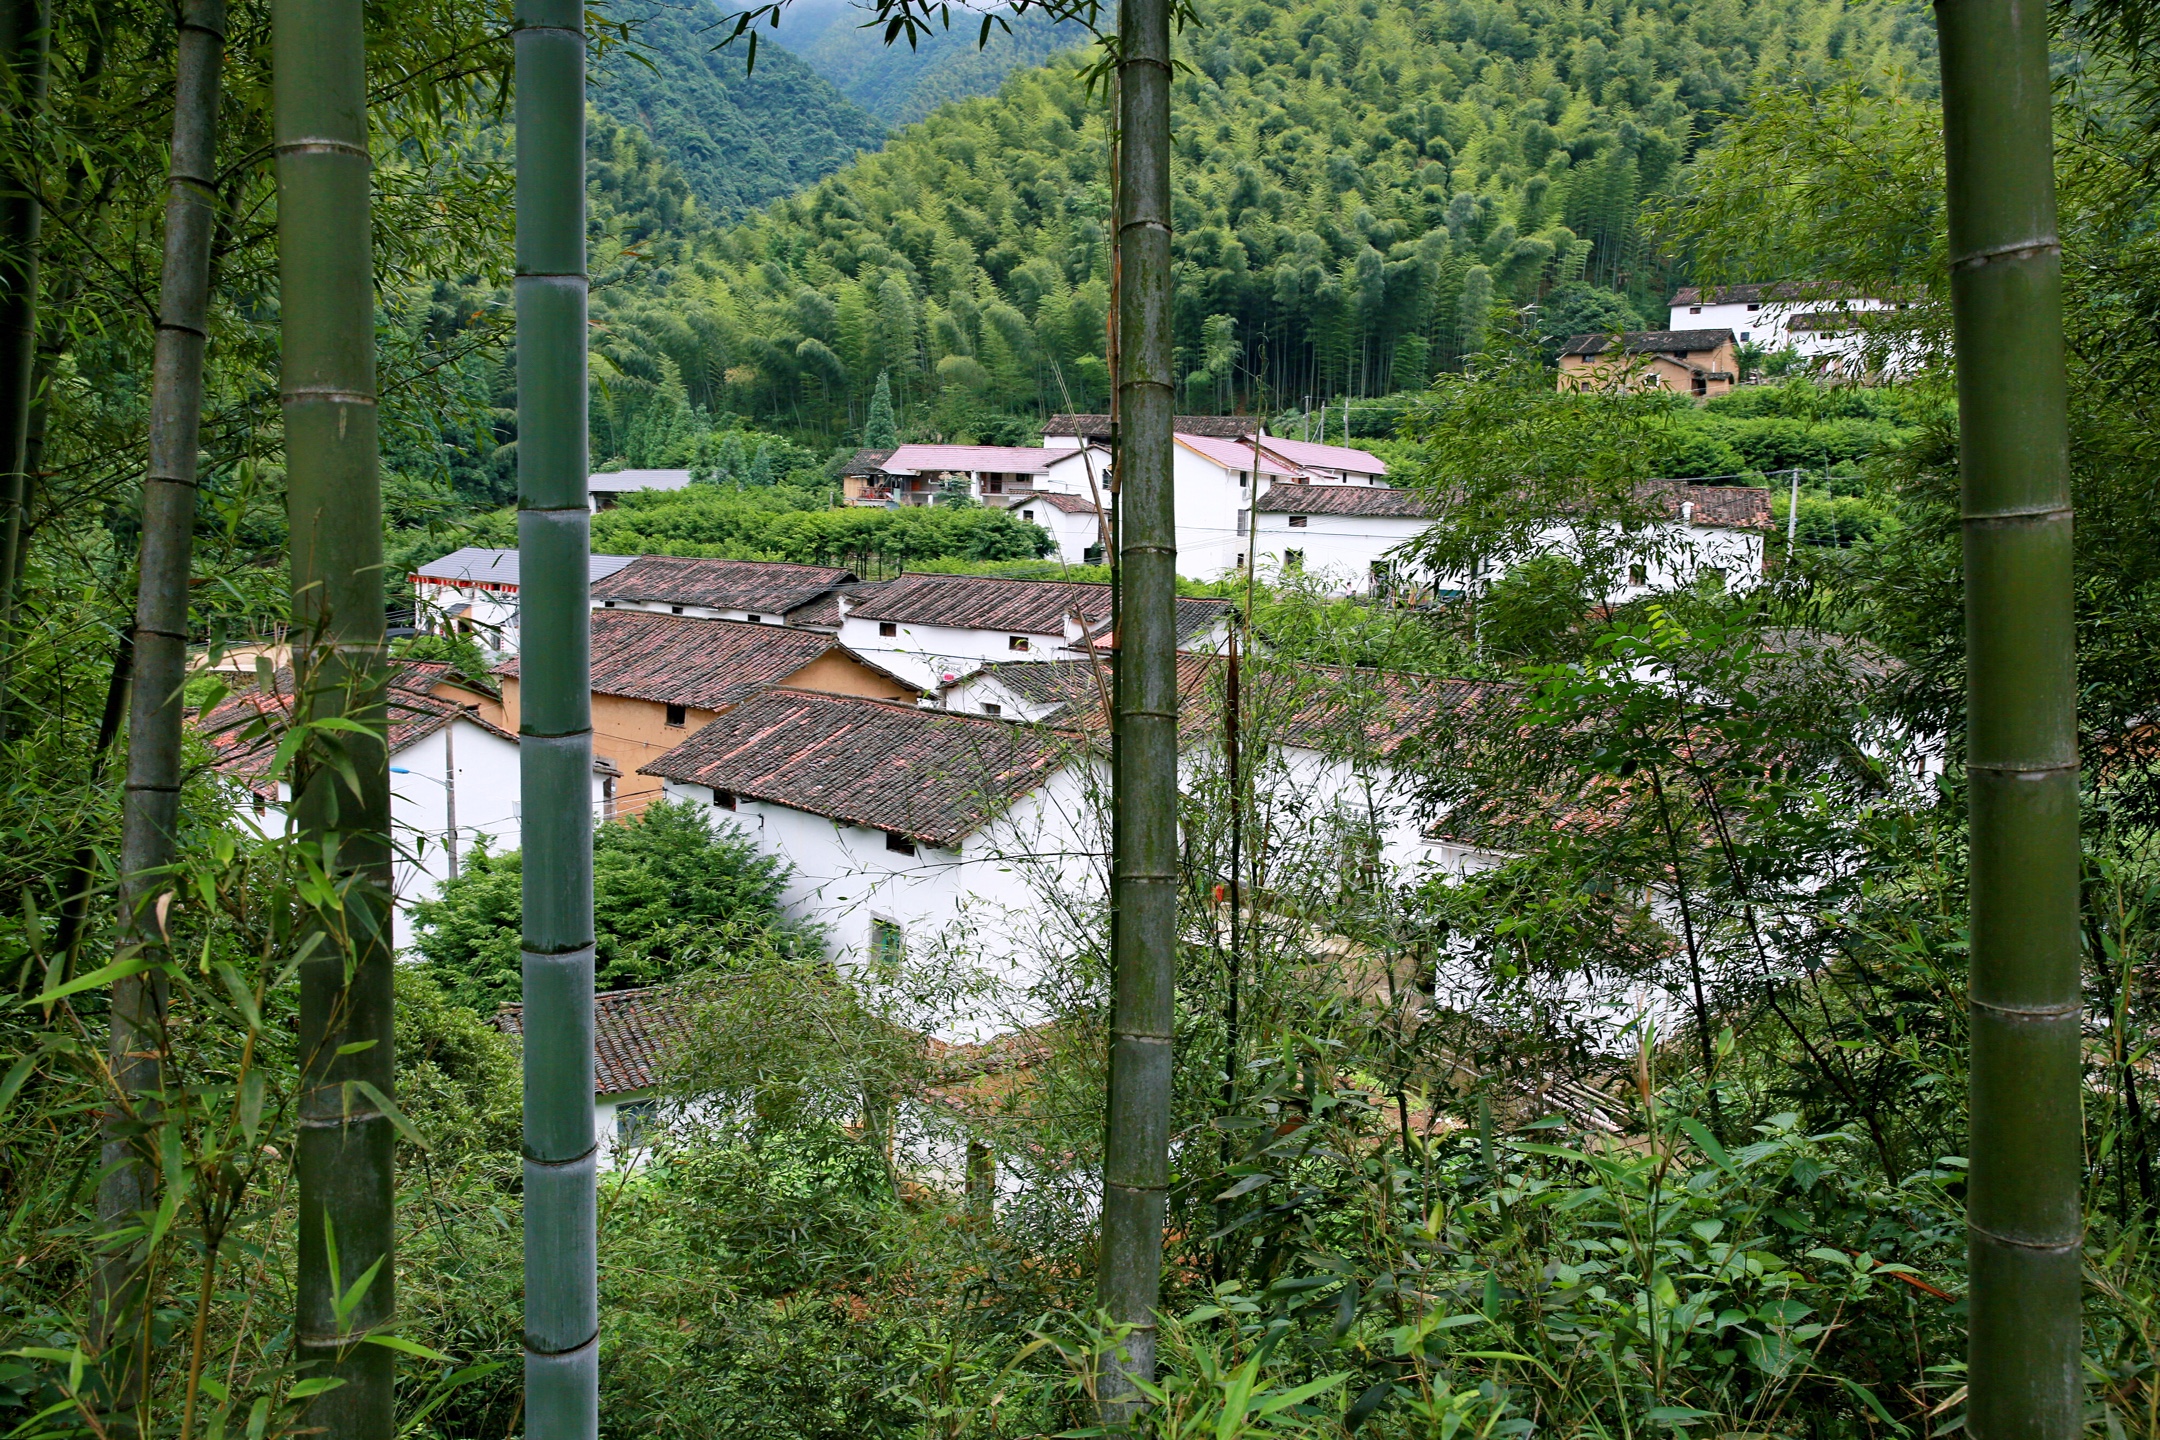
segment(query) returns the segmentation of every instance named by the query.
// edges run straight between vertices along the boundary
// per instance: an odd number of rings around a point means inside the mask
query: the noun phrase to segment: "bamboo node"
[[[298,157],[313,155],[348,155],[368,162],[371,158],[365,146],[338,139],[322,137],[304,137],[274,146],[274,152],[279,158]]]
[[[2058,237],[2051,235],[1988,248],[1971,252],[1952,261],[1950,268],[1953,274],[1969,270],[1974,270],[1999,261],[2027,259],[2060,254],[2061,246]]]

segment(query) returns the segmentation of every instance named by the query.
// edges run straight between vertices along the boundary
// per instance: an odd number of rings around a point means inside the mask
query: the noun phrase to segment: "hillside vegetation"
[[[1676,0],[1564,5],[1534,0],[1365,0],[1216,9],[1183,42],[1176,166],[1179,367],[1189,407],[1409,389],[1483,348],[1496,305],[1520,304],[1564,287],[1600,286],[1647,319],[1673,277],[1648,255],[1637,217],[1760,82],[1932,68],[1932,26],[1918,6],[1845,7],[1816,0],[1699,4]],[[997,96],[946,107],[890,143],[729,231],[690,235],[661,263],[598,301],[608,362],[656,403],[751,415],[833,438],[858,421],[878,374],[945,435],[975,434],[994,415],[1103,403],[1108,142],[1099,98],[1087,96],[1077,54],[1010,77]]]
[[[796,191],[884,143],[885,124],[852,102],[804,61],[777,45],[760,45],[756,69],[746,72],[742,51],[716,51],[729,29],[707,0],[637,0],[610,13],[633,26],[634,47],[612,51],[593,76],[590,101],[611,121],[641,128],[679,169],[699,208],[673,217],[675,225],[691,228],[733,220],[779,197]]]

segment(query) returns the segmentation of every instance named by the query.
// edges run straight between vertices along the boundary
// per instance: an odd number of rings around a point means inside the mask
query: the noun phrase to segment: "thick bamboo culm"
[[[517,320],[523,894],[525,1269],[525,1432],[529,1440],[591,1440],[597,1433],[596,1137],[594,1128],[591,747],[584,162],[584,38],[579,0],[520,0],[516,10]]]
[[[340,904],[318,908],[302,939],[317,946],[302,963],[299,1026],[297,1345],[310,1373],[344,1381],[312,1401],[302,1424],[327,1440],[386,1440],[395,1433],[392,1351],[365,1338],[393,1320],[395,1306],[393,1126],[378,1100],[391,1098],[394,1072],[388,772],[384,741],[386,668],[370,224],[370,175],[361,0],[276,0],[272,15],[282,367],[298,716],[313,720],[341,716],[361,722],[365,734],[322,730],[302,748],[294,780],[295,816],[302,843],[319,849],[339,887]],[[340,748],[358,786],[328,760]]]
[[[0,184],[0,678],[7,674],[6,654],[12,649],[13,602],[29,485],[27,454],[35,378],[42,207],[25,180],[19,184]],[[50,0],[0,0],[0,101],[15,110],[20,133],[29,133],[28,116],[43,104],[49,79]],[[5,732],[5,694],[0,692],[0,734]]]
[[[2010,0],[1947,0],[1938,6],[1959,404],[1968,664],[1967,754],[1970,815],[1971,1058],[1968,1217],[1970,1284],[1968,1433],[1978,1440],[2067,1440],[2081,1433],[2079,805],[2076,736],[2071,513],[2059,248],[2054,193],[2047,7]]]
[[[215,164],[225,25],[225,0],[187,0],[179,17],[171,162],[168,175],[162,275],[153,361],[151,405],[132,654],[133,681],[124,798],[118,938],[122,953],[162,950],[162,937],[151,911],[176,851],[189,597],[212,249],[216,220]],[[155,1171],[137,1138],[162,1087],[164,984],[154,972],[113,982],[108,1062],[117,1088],[131,1100],[108,1121],[99,1202],[100,1228],[111,1233],[154,1204]],[[116,1421],[134,1410],[150,1331],[139,1285],[141,1258],[132,1248],[103,1260],[97,1279],[101,1349],[126,1343],[131,1357],[118,1368],[110,1406]]]
[[[1172,476],[1171,240],[1169,198],[1169,14],[1167,0],[1122,0],[1120,12],[1118,218],[1121,280],[1118,300],[1117,723],[1113,770],[1112,945],[1113,989],[1098,1297],[1110,1321],[1130,1328],[1124,1354],[1100,1379],[1103,1419],[1110,1425],[1128,1425],[1136,1407],[1130,1376],[1153,1377],[1167,1181],[1175,943],[1178,899],[1176,817],[1175,545]]]

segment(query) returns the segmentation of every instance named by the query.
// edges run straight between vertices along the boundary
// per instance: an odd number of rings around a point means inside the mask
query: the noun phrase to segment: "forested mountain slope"
[[[633,0],[611,14],[634,25],[635,46],[611,52],[594,75],[590,101],[607,118],[643,129],[681,172],[698,202],[697,214],[708,221],[730,221],[778,197],[793,193],[885,142],[885,124],[852,102],[802,60],[776,44],[760,43],[755,71],[745,72],[745,49],[714,50],[730,31],[708,0]]]
[[[1010,31],[993,26],[987,44],[981,44],[980,20],[965,15],[949,29],[939,29],[913,46],[884,44],[882,27],[862,24],[873,15],[854,0],[795,0],[774,36],[868,112],[897,127],[919,120],[944,103],[995,92],[1005,76],[1013,70],[1042,63],[1054,53],[1089,43],[1092,37],[1078,24],[1057,25],[1034,13],[1009,21]]]
[[[1188,406],[1294,402],[1303,395],[1374,394],[1417,384],[1482,346],[1494,302],[1524,301],[1583,280],[1628,292],[1649,316],[1672,279],[1648,259],[1636,217],[1761,80],[1934,71],[1932,22],[1916,4],[1847,6],[1836,0],[1355,0],[1212,6],[1182,41],[1175,166],[1180,366]],[[646,284],[620,286],[601,301],[602,349],[616,368],[703,409],[750,414],[835,437],[858,420],[878,373],[889,371],[904,403],[936,402],[938,429],[969,434],[988,416],[1104,401],[1103,329],[1108,300],[1104,121],[1072,54],[1009,78],[997,96],[949,106],[871,154],[732,230],[700,241]]]

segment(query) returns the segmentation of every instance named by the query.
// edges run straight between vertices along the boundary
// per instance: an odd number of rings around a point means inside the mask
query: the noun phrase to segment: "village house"
[[[1276,484],[1261,497],[1253,516],[1253,547],[1262,574],[1306,573],[1317,578],[1324,587],[1341,593],[1385,597],[1432,596],[1431,582],[1417,566],[1404,558],[1400,551],[1432,526],[1436,512],[1424,498],[1407,491],[1352,484]]]
[[[1548,525],[1523,555],[1483,563],[1476,575],[1432,575],[1404,549],[1436,523],[1437,511],[1422,497],[1400,490],[1276,483],[1262,498],[1255,516],[1256,555],[1264,573],[1303,572],[1328,592],[1414,600],[1451,598],[1494,582],[1528,554],[1573,554],[1581,542],[1567,524]],[[1758,582],[1766,564],[1765,542],[1772,525],[1769,491],[1760,487],[1691,485],[1677,481],[1651,481],[1636,488],[1634,499],[1646,513],[1646,522],[1624,534],[1617,525],[1601,526],[1604,540],[1618,551],[1617,567],[1602,598],[1611,605],[1691,586],[1713,576],[1720,587],[1744,588]]]
[[[518,645],[519,607],[519,552],[514,548],[464,547],[424,565],[407,575],[414,594],[414,629],[425,634],[471,636],[484,650],[500,654],[515,654]],[[594,555],[589,557],[589,583],[596,584],[632,563],[635,557]]]
[[[667,1117],[663,1113],[663,1084],[668,1063],[696,1013],[696,998],[679,987],[649,987],[596,993],[593,998],[595,1135],[599,1169],[636,1168]],[[501,1005],[492,1020],[497,1029],[522,1043],[524,1036],[522,1003]]]
[[[1104,843],[1090,793],[1103,779],[1100,754],[1079,737],[874,698],[774,688],[741,703],[644,768],[672,799],[694,803],[791,869],[784,900],[790,915],[823,928],[834,958],[847,966],[949,956],[981,970],[994,985],[941,1027],[945,1038],[983,1039],[1042,1017],[1026,992],[1041,979],[1040,959],[1060,928],[1048,896],[1078,887],[1098,868]]]
[[[611,762],[622,778],[606,787],[609,815],[635,814],[661,792],[660,783],[641,769],[753,694],[776,685],[913,702],[919,688],[817,631],[757,623],[603,609],[592,612],[591,667],[594,754]],[[511,725],[518,718],[519,669],[514,659],[498,672]]]
[[[1487,682],[1326,666],[1266,664],[1245,669],[1241,682],[1242,722],[1255,754],[1265,753],[1270,772],[1256,782],[1257,828],[1279,839],[1303,828],[1307,839],[1345,846],[1341,860],[1384,873],[1391,884],[1425,873],[1458,875],[1498,864],[1499,858],[1446,833],[1444,821],[1431,815],[1396,760],[1405,743],[1452,715],[1467,714],[1499,697],[1503,688]],[[1088,734],[1106,733],[1111,655],[1098,662],[1072,661],[1049,665],[999,664],[941,688],[936,703],[947,711]],[[1220,746],[1228,670],[1222,656],[1184,652],[1178,656],[1182,766],[1189,780],[1194,763]]]
[[[1266,436],[1261,443],[1267,453],[1298,471],[1305,483],[1346,485],[1385,486],[1388,468],[1385,462],[1369,452],[1351,447]]]
[[[435,897],[477,846],[497,853],[518,848],[521,800],[518,739],[507,726],[480,713],[488,691],[435,662],[406,662],[396,667],[388,698],[395,946],[403,952],[413,940],[410,906]],[[293,676],[285,670],[268,690],[251,689],[232,694],[194,724],[211,751],[216,772],[248,792],[242,816],[262,834],[281,833],[292,796],[288,782],[269,773],[280,740],[291,722]],[[613,764],[596,759],[593,789],[596,817],[616,774]]]
[[[688,469],[647,468],[643,469],[625,469],[591,474],[588,481],[588,501],[590,509],[596,512],[614,508],[624,494],[679,491],[693,484],[693,472]]]
[[[842,598],[838,637],[843,645],[927,690],[993,662],[1019,659],[1052,661],[1080,655],[1108,629],[1111,605],[1110,586],[1084,582],[1026,580],[913,572]],[[1176,607],[1180,647],[1211,648],[1227,630],[1230,608],[1228,601],[1181,599]]]
[[[1052,556],[1070,565],[1097,565],[1105,563],[1105,530],[1111,499],[1108,489],[1107,466],[1098,473],[1099,495],[1046,490],[1006,500],[1005,508],[1048,532],[1052,540]]]
[[[593,586],[590,599],[594,609],[621,609],[778,625],[795,623],[791,616],[814,613],[834,593],[858,578],[841,568],[772,562],[643,555]]]
[[[1849,294],[1847,288],[1833,283],[1787,282],[1772,284],[1742,284],[1717,287],[1683,287],[1674,292],[1668,309],[1672,328],[1725,327],[1735,332],[1740,345],[1753,345],[1772,352],[1791,351],[1835,373],[1854,374],[1863,366],[1862,348],[1868,315],[1895,309],[1891,302]]]
[[[960,496],[976,500],[1034,488],[1049,466],[1050,456],[1039,448],[932,444],[907,444],[885,453],[862,451],[842,473],[845,502],[852,505],[928,506]]]
[[[1690,328],[1618,334],[1588,334],[1571,337],[1559,355],[1558,388],[1563,391],[1608,386],[1627,388],[1662,388],[1678,394],[1704,397],[1728,393],[1739,378],[1732,330],[1721,328]]]

